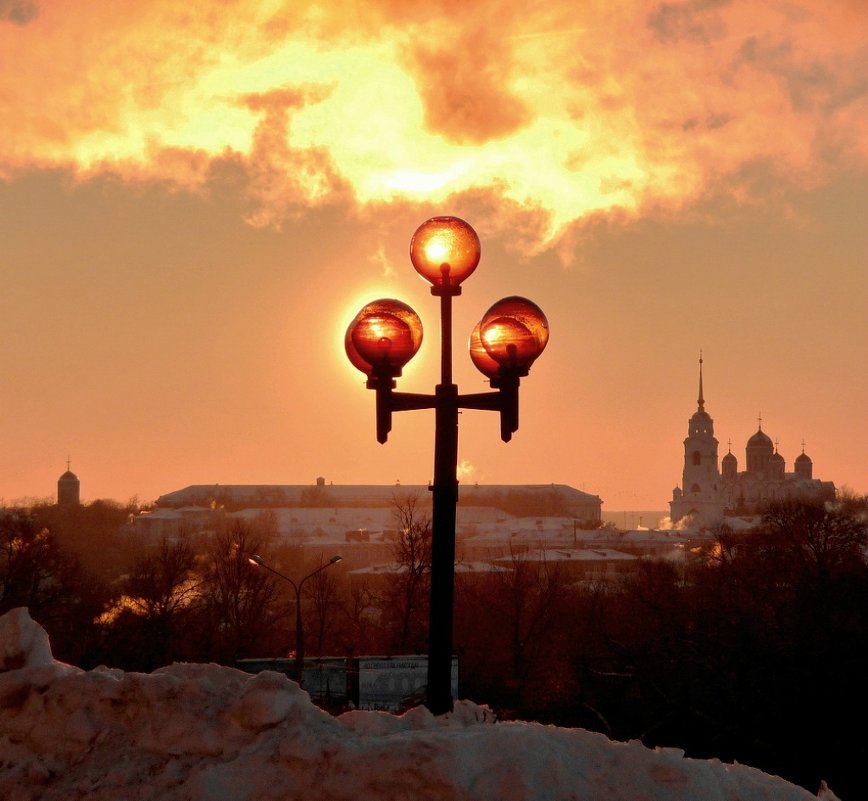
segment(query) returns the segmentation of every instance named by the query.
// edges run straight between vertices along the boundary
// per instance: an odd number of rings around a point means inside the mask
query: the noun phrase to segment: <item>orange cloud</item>
[[[459,145],[478,145],[516,133],[533,120],[530,110],[520,94],[520,63],[511,33],[515,28],[514,12],[501,14],[494,25],[490,13],[479,13],[478,5],[474,10],[462,11],[458,9],[441,19],[425,24],[406,40],[408,52],[405,62],[412,75],[424,107],[424,123],[427,130]]]
[[[20,25],[24,25],[30,22],[34,17],[38,15],[38,8],[36,4],[33,0],[0,0],[0,22],[4,21]]]
[[[216,165],[232,163],[244,172],[253,225],[271,225],[307,206],[351,199],[364,206],[401,200],[437,202],[457,193],[479,193],[529,213],[528,245],[547,246],[577,220],[599,215],[636,216],[652,208],[682,208],[706,194],[724,191],[751,202],[762,184],[746,179],[753,169],[806,186],[868,161],[868,14],[859,2],[831,4],[810,0],[758,4],[745,0],[712,0],[552,3],[531,13],[520,3],[213,2],[184,5],[164,0],[42,4],[8,1],[0,7],[0,177],[40,167],[66,167],[82,178],[106,170],[132,181],[153,180],[203,191]]]
[[[304,208],[337,198],[343,189],[341,180],[334,169],[326,147],[292,148],[289,144],[292,138],[290,121],[293,110],[301,109],[308,103],[323,99],[326,94],[315,89],[308,93],[293,89],[276,89],[262,95],[250,95],[243,98],[243,104],[248,108],[263,115],[255,128],[249,152],[244,162],[249,181],[246,193],[255,200],[255,209],[247,218],[250,223],[258,226],[279,225],[281,220],[293,214],[294,209]]]

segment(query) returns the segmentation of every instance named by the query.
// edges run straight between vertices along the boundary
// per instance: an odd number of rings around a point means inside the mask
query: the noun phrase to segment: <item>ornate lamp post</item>
[[[344,343],[350,362],[368,376],[366,387],[376,392],[377,440],[387,442],[393,412],[431,408],[435,411],[434,477],[432,486],[432,537],[428,675],[425,704],[435,716],[452,710],[451,678],[456,511],[458,495],[457,462],[459,408],[499,411],[502,441],[507,442],[518,428],[518,384],[548,343],[548,324],[544,314],[532,301],[516,296],[501,299],[486,312],[470,336],[469,349],[472,362],[486,377],[495,391],[460,395],[452,379],[452,298],[461,294],[461,283],[475,270],[480,258],[480,242],[473,228],[461,219],[449,216],[431,218],[418,228],[410,243],[410,259],[417,272],[431,284],[431,294],[440,298],[441,336],[441,379],[433,395],[397,392],[394,387],[404,365],[417,353],[423,337],[420,318],[409,306],[396,299],[378,299],[364,306],[349,325]]]
[[[268,565],[259,554],[255,554],[247,559],[252,565],[264,568],[291,584],[295,592],[296,600],[296,641],[294,670],[295,678],[299,685],[303,685],[304,651],[304,635],[301,611],[301,589],[306,581],[342,559],[340,555],[333,556],[329,561],[307,575],[297,583],[287,576]]]

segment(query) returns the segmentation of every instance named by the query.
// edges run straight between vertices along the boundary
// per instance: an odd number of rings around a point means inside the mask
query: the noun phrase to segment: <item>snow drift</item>
[[[9,801],[120,801],[267,801],[273,799],[460,801],[584,801],[805,801],[818,798],[834,801],[835,796],[823,786],[818,795],[750,767],[686,758],[678,749],[649,749],[637,742],[613,742],[599,734],[532,723],[496,722],[488,709],[460,700],[451,714],[436,718],[420,707],[400,716],[379,712],[352,711],[335,718],[316,707],[298,684],[275,672],[251,674],[212,664],[176,664],[145,675],[104,668],[86,671],[53,660],[47,635],[22,607],[0,616],[0,797]]]

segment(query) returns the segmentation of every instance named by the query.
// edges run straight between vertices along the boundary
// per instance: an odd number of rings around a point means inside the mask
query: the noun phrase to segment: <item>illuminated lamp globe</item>
[[[357,369],[366,374],[370,374],[371,366],[360,356],[353,343],[352,338],[353,329],[356,319],[354,319],[346,331],[344,343],[346,353],[351,364]]]
[[[415,269],[435,290],[450,287],[458,287],[475,269],[479,262],[481,250],[479,239],[474,229],[464,221],[454,216],[442,216],[429,219],[417,229],[411,240],[410,247],[410,258]]]
[[[484,375],[488,378],[493,380],[497,379],[500,369],[500,364],[489,355],[483,344],[480,331],[481,327],[481,323],[475,327],[471,333],[468,347],[471,360],[475,367]]]
[[[403,302],[393,299],[380,299],[366,304],[350,324],[345,341],[348,358],[353,365],[369,375],[377,368],[391,368],[395,375],[400,375],[400,370],[416,353],[421,345],[423,333],[421,321],[413,309]]]
[[[483,317],[479,325],[480,339],[487,354],[502,367],[512,370],[526,371],[544,350],[549,338],[548,322],[544,314],[536,304],[522,297],[512,296],[503,299],[494,304]]]

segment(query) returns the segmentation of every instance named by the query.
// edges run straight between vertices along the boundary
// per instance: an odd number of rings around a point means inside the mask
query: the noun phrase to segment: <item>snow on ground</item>
[[[495,722],[489,709],[460,700],[451,714],[435,718],[422,706],[402,715],[355,710],[334,718],[316,707],[298,684],[273,671],[254,675],[212,664],[176,664],[145,675],[104,668],[86,671],[53,660],[47,635],[22,607],[0,616],[0,798],[10,801],[146,801],[259,801],[297,799],[348,801],[470,801],[777,801],[838,800],[825,786],[818,795],[747,766],[688,759],[677,749],[649,749],[637,742],[614,742],[599,733],[519,722]]]

